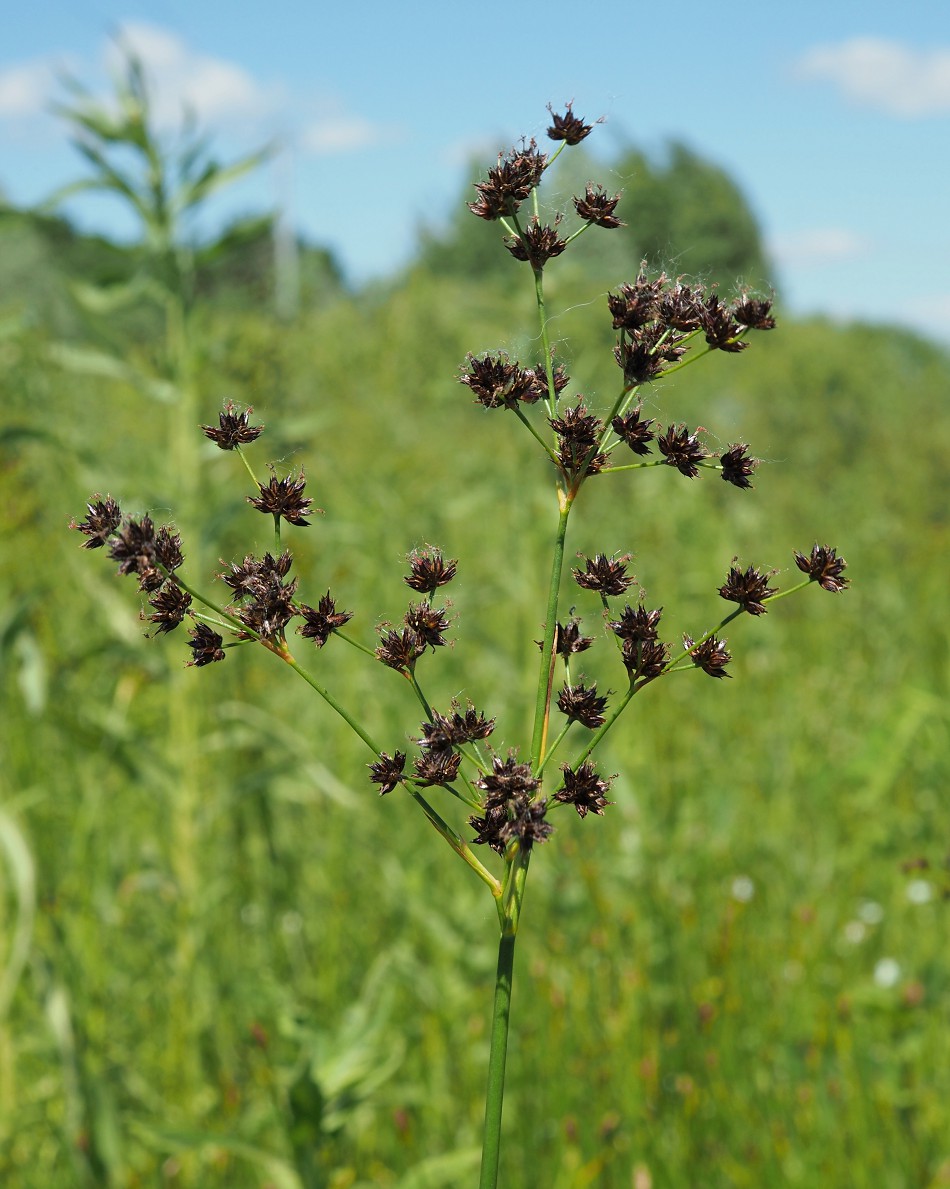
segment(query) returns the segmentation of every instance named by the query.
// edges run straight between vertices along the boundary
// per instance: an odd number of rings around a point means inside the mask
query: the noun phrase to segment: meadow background
[[[303,464],[321,518],[289,538],[306,602],[331,588],[363,640],[405,611],[404,554],[429,541],[457,559],[455,647],[422,663],[434,705],[461,694],[496,719],[499,749],[527,739],[555,513],[549,468],[512,416],[475,407],[456,375],[467,351],[535,351],[530,280],[457,198],[458,219],[421,236],[414,261],[384,281],[348,286],[326,250],[298,243],[291,289],[268,221],[243,223],[195,251],[188,362],[192,405],[175,398],[167,323],[146,299],[108,312],[89,287],[122,284],[155,265],[145,245],[120,247],[37,211],[0,209],[2,763],[0,767],[0,1180],[10,1187],[418,1188],[475,1182],[497,929],[491,900],[398,792],[381,801],[367,779],[365,749],[309,690],[261,650],[237,650],[223,665],[184,670],[184,633],[143,641],[139,596],[67,528],[94,491],[180,524],[192,581],[271,543],[239,462],[200,437],[227,399],[252,406],[268,432],[252,450],[284,473]],[[568,552],[628,552],[670,639],[718,621],[718,589],[734,555],[796,579],[791,550],[831,543],[848,559],[852,589],[834,597],[815,588],[729,626],[733,681],[684,674],[646,689],[601,753],[616,803],[602,819],[566,820],[533,860],[517,961],[501,1184],[534,1189],[843,1185],[880,1188],[950,1185],[947,730],[948,350],[902,329],[784,317],[778,292],[779,328],[738,357],[713,357],[648,391],[647,415],[709,427],[712,442],[746,441],[763,461],[752,493],[658,469],[588,485],[575,514]],[[743,194],[716,165],[678,148],[614,165],[630,182],[621,207],[628,231],[587,237],[549,268],[549,310],[576,389],[604,408],[617,388],[605,291],[635,276],[641,256],[731,287],[739,276],[766,283],[770,267]],[[333,641],[309,665],[392,751],[418,730],[419,714],[405,681]],[[619,683],[604,648],[582,667],[605,687]],[[592,172],[579,149],[551,197]],[[599,611],[577,591],[576,607],[595,627]]]

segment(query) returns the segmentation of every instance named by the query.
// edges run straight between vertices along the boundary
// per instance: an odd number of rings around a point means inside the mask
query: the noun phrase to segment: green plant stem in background
[[[533,772],[538,770],[544,749],[556,657],[555,649],[558,607],[567,527],[574,496],[558,487],[559,515],[553,550],[551,574],[547,600],[545,628],[542,642],[531,751],[531,765]]]
[[[487,1086],[482,1158],[479,1189],[495,1189],[497,1182],[501,1143],[502,1110],[504,1094],[516,933],[507,929],[503,929],[499,942],[490,1036],[491,1043]]]

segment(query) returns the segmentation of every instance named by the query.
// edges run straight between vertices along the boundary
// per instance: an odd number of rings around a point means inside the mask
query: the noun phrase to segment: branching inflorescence
[[[496,751],[489,742],[497,723],[471,704],[432,709],[416,674],[422,658],[443,648],[451,623],[439,592],[456,577],[457,563],[436,547],[411,552],[404,581],[416,595],[400,624],[381,624],[372,648],[341,632],[352,617],[327,590],[313,607],[298,600],[291,553],[281,543],[282,522],[305,528],[313,511],[302,474],[260,482],[248,503],[275,522],[275,551],[225,564],[220,577],[230,596],[216,602],[184,581],[182,543],[172,528],[123,514],[114,500],[95,496],[78,528],[88,549],[105,548],[121,574],[134,575],[147,598],[152,634],[168,634],[189,619],[192,666],[220,663],[234,646],[258,642],[296,670],[356,732],[373,753],[368,779],[385,795],[401,787],[417,800],[431,824],[487,885],[496,902],[502,936],[495,1020],[507,1015],[511,957],[530,853],[553,833],[549,815],[560,806],[573,806],[579,818],[606,813],[612,780],[596,768],[592,755],[641,689],[677,671],[697,669],[718,680],[726,676],[732,656],[720,632],[738,615],[763,616],[776,600],[813,583],[833,593],[849,584],[835,549],[821,545],[793,556],[804,579],[785,591],[771,585],[776,573],[733,563],[717,593],[735,606],[715,627],[676,646],[660,638],[663,609],[628,596],[636,580],[628,572],[630,557],[607,552],[584,558],[570,575],[577,586],[599,597],[614,651],[621,694],[603,693],[572,670],[573,658],[596,644],[577,617],[562,618],[566,534],[573,505],[586,482],[619,482],[619,473],[666,465],[690,480],[709,470],[739,490],[750,490],[757,462],[743,441],[714,454],[696,429],[643,416],[643,388],[715,352],[737,355],[749,348],[749,334],[775,328],[770,301],[745,294],[729,304],[700,284],[649,272],[644,262],[635,278],[608,295],[606,312],[617,335],[613,353],[621,377],[611,404],[601,415],[581,393],[565,397],[572,382],[550,344],[544,294],[544,270],[592,226],[610,230],[622,225],[615,212],[621,198],[592,183],[572,202],[579,225],[569,232],[561,215],[542,221],[537,188],[560,152],[592,132],[568,105],[547,131],[558,147],[549,158],[532,139],[509,151],[477,185],[471,213],[502,228],[504,247],[531,271],[539,320],[541,356],[522,364],[501,351],[467,357],[457,378],[484,409],[512,412],[538,442],[553,473],[558,515],[543,621],[532,739],[523,747]],[[292,656],[287,633],[295,621],[298,635],[321,650],[334,635],[409,681],[424,712],[411,757],[402,747],[383,752],[359,722]],[[200,427],[222,450],[244,454],[263,430],[230,403],[214,425]],[[496,1053],[494,1032],[482,1185],[494,1185],[504,1056]],[[439,788],[464,804],[471,833],[467,840],[443,819],[428,799]],[[503,857],[504,871],[496,877],[471,848],[481,845]],[[585,741],[572,758],[561,753],[570,729],[585,731]],[[558,731],[551,731],[552,709],[565,720]]]

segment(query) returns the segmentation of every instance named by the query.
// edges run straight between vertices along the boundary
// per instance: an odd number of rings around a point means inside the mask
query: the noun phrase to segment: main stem
[[[557,626],[558,603],[563,563],[567,526],[574,495],[559,488],[559,520],[554,546],[541,659],[539,674],[531,752],[531,765],[533,772],[538,770],[545,748],[553,672],[555,637]]]
[[[484,1135],[479,1189],[496,1189],[500,1153],[502,1112],[509,1026],[512,981],[516,935],[506,921],[499,943],[491,1032],[491,1045],[487,1085]]]

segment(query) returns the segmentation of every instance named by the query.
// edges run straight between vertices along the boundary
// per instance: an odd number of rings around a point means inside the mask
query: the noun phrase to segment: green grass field
[[[827,541],[847,557],[853,588],[834,597],[816,588],[729,626],[733,681],[682,673],[647,688],[609,738],[600,767],[618,774],[604,818],[557,815],[557,835],[534,856],[517,959],[501,1182],[512,1189],[667,1189],[784,1186],[910,1189],[950,1184],[948,636],[946,622],[950,358],[904,332],[784,321],[741,357],[713,357],[649,391],[647,415],[707,426],[713,442],[747,441],[762,462],[753,493],[661,468],[589,484],[580,497],[567,552],[627,552],[671,640],[718,622],[718,588],[734,556],[796,578],[791,551]],[[301,681],[260,649],[239,649],[222,665],[186,670],[183,632],[144,641],[139,595],[67,527],[95,491],[159,518],[178,518],[173,406],[146,401],[124,385],[70,374],[50,363],[43,331],[16,330],[0,341],[4,380],[1,602],[4,748],[0,782],[0,1177],[5,1189],[161,1186],[240,1189],[466,1186],[477,1177],[497,925],[490,898],[399,790],[381,800],[367,778],[365,749]],[[466,351],[522,347],[510,328],[532,324],[526,299],[416,275],[384,295],[343,300],[289,328],[252,314],[205,317],[199,328],[199,420],[213,421],[225,398],[252,405],[267,428],[255,458],[306,469],[309,491],[326,514],[289,537],[306,602],[328,589],[356,616],[347,630],[372,646],[375,625],[405,611],[404,554],[429,541],[459,560],[451,647],[420,664],[434,706],[465,696],[496,719],[499,752],[528,738],[554,513],[551,472],[512,415],[480,409],[455,378]],[[195,432],[193,479],[202,522],[182,524],[190,580],[205,587],[219,562],[270,547],[241,465]],[[295,650],[391,751],[418,732],[420,715],[405,681],[336,641],[317,655],[298,637]],[[562,331],[576,388],[605,407],[617,383],[600,300]],[[582,668],[605,689],[619,685],[615,656],[601,647]],[[601,635],[598,603],[577,590],[576,611]]]

